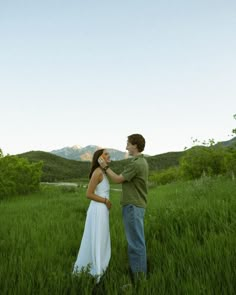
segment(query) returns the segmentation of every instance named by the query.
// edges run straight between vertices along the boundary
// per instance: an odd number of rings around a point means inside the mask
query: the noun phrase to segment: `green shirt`
[[[140,207],[146,208],[147,198],[148,176],[148,165],[146,160],[142,154],[141,155],[135,156],[132,160],[127,166],[121,174],[126,179],[122,184],[122,190],[121,205],[124,206],[130,204]]]

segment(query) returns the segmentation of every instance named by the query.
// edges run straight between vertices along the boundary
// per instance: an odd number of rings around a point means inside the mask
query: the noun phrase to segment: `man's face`
[[[126,150],[130,153],[128,154],[132,156],[134,153],[134,151],[135,153],[137,148],[136,144],[134,145],[132,144],[128,141],[127,140]]]

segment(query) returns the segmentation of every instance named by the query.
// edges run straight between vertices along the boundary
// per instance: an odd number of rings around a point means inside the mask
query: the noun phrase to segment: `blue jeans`
[[[130,204],[123,207],[122,211],[123,217],[123,221],[125,229],[126,238],[128,243],[128,254],[130,266],[133,273],[141,272],[146,273],[147,271],[146,247],[145,243],[144,228],[144,221],[145,209]]]

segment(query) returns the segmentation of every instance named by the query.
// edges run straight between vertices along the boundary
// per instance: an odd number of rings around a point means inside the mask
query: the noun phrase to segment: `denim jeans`
[[[123,221],[125,229],[126,238],[128,243],[128,252],[129,262],[132,272],[132,273],[136,273],[141,272],[146,273],[147,271],[146,247],[145,243],[144,228],[144,221],[145,209],[130,204],[123,207],[122,211],[123,217]]]

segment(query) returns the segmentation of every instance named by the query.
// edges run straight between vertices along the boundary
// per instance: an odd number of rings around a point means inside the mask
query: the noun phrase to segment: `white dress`
[[[78,255],[75,263],[73,272],[74,274],[86,269],[89,265],[89,273],[93,276],[97,278],[97,284],[108,265],[111,255],[110,231],[109,228],[109,211],[104,203],[97,202],[95,201],[91,201],[88,209],[87,214],[84,231]],[[109,199],[109,194],[110,186],[107,177],[103,173],[103,179],[97,186],[95,192],[96,195]]]

